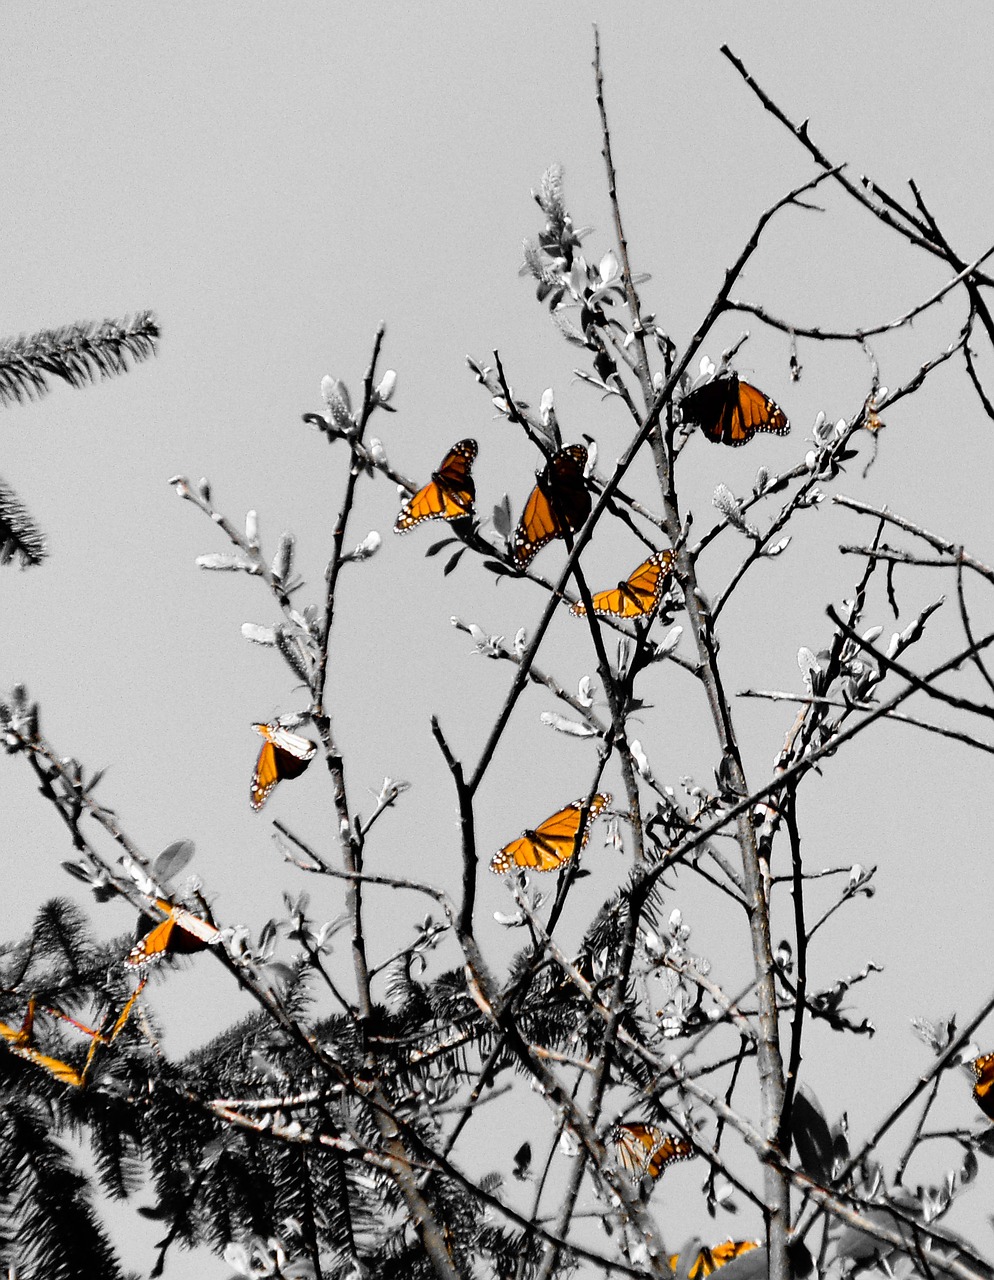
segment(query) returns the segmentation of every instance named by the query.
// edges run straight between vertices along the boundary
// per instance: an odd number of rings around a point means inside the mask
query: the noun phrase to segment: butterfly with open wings
[[[472,464],[478,453],[477,441],[465,438],[453,445],[428,483],[404,502],[395,522],[394,531],[403,534],[426,520],[443,519],[450,521],[472,517],[475,494],[475,483],[471,474]]]
[[[528,829],[519,837],[503,847],[491,859],[490,870],[499,876],[514,870],[534,871],[542,873],[558,870],[586,845],[592,823],[611,799],[610,794],[598,793],[592,797],[581,829],[584,801],[578,800],[566,806],[542,822],[534,830]]]
[[[634,1122],[615,1125],[611,1137],[618,1163],[637,1182],[646,1176],[654,1180],[661,1176],[669,1165],[684,1160],[692,1158],[697,1154],[694,1145],[677,1134],[666,1132],[655,1125]]]
[[[626,581],[619,582],[616,588],[592,594],[593,611],[597,614],[626,619],[644,618],[651,616],[659,605],[672,572],[674,553],[671,549],[656,552],[634,570]],[[586,616],[586,607],[581,601],[571,605],[571,613],[575,616]]]
[[[788,419],[781,408],[766,394],[732,373],[712,380],[685,395],[679,404],[683,422],[697,426],[709,441],[735,447],[744,445],[759,431],[785,436],[790,430]]]

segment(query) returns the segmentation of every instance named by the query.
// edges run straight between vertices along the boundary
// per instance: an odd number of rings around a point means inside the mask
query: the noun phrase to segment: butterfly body
[[[466,438],[456,443],[446,456],[428,483],[405,501],[397,517],[394,528],[396,533],[404,533],[425,521],[435,519],[455,520],[473,516],[475,485],[470,469],[478,451],[477,441]]]
[[[195,953],[217,942],[220,935],[216,926],[182,907],[175,905],[164,899],[157,899],[156,904],[160,910],[166,913],[165,919],[153,925],[130,951],[124,962],[128,967],[139,968],[151,963],[163,956]]]
[[[542,873],[560,869],[586,844],[591,824],[612,798],[609,794],[597,793],[591,801],[581,830],[583,800],[578,800],[551,815],[535,829],[526,829],[521,836],[507,844],[492,857],[489,869],[495,874],[502,875],[515,869],[530,870]]]
[[[688,393],[679,403],[684,424],[696,424],[709,441],[735,447],[745,444],[759,431],[785,436],[790,429],[787,417],[775,402],[763,392],[733,375],[717,378]]]
[[[658,606],[670,577],[674,558],[673,550],[665,550],[656,552],[634,570],[626,581],[618,583],[617,588],[595,593],[592,597],[593,610],[597,614],[627,619],[643,618],[652,614]],[[571,612],[576,616],[585,616],[587,611],[582,602],[571,605]]]
[[[250,805],[256,811],[261,809],[272,791],[280,780],[296,778],[306,769],[317,751],[317,744],[284,728],[277,722],[252,724],[253,729],[265,738],[256,765],[251,784]]]
[[[575,532],[582,526],[591,510],[591,495],[584,482],[584,470],[587,460],[587,449],[580,445],[571,445],[557,452],[537,477],[537,483],[526,502],[524,510],[512,538],[511,549],[512,558],[519,568],[525,568],[538,551],[553,539],[564,536],[565,531]]]
[[[634,1122],[616,1125],[611,1136],[618,1162],[636,1182],[647,1176],[654,1180],[662,1175],[670,1164],[691,1158],[697,1154],[693,1144],[676,1134],[666,1132],[657,1126]]]

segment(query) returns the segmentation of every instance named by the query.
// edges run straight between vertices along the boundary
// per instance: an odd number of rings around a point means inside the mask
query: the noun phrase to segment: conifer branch
[[[49,554],[43,534],[12,488],[0,477],[0,564],[6,564],[16,556],[20,558],[22,568],[39,564]]]
[[[50,389],[48,379],[55,376],[77,389],[96,381],[128,372],[132,364],[139,363],[155,355],[160,329],[152,311],[141,311],[130,321],[105,320],[101,323],[81,322],[0,342],[0,405],[18,403],[43,396]]]

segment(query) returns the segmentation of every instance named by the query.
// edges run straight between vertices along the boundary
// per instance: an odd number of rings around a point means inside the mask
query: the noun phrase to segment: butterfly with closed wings
[[[395,522],[394,531],[403,534],[426,520],[443,519],[450,521],[472,517],[475,494],[475,483],[471,474],[472,464],[478,453],[477,441],[465,438],[454,445],[426,485],[408,498],[403,504]]]
[[[317,744],[309,739],[291,732],[277,722],[252,724],[252,728],[264,737],[265,741],[260,751],[251,782],[250,803],[253,810],[260,811],[274,788],[281,780],[297,778],[305,771],[317,751]]]
[[[769,396],[732,373],[712,380],[685,395],[679,404],[683,423],[697,425],[709,441],[735,447],[745,444],[759,431],[785,436],[790,430],[788,419],[782,410]]]
[[[533,830],[528,829],[519,837],[503,847],[491,858],[490,869],[494,874],[502,875],[513,870],[535,871],[542,873],[560,869],[586,845],[592,823],[611,799],[610,794],[598,793],[592,797],[581,829],[584,802],[581,798],[553,814]]]
[[[654,613],[660,602],[672,572],[674,554],[671,549],[656,552],[634,570],[626,581],[618,583],[616,588],[594,593],[592,597],[593,610],[597,614],[626,619],[645,618]],[[571,605],[571,613],[575,616],[585,616],[587,611],[582,601]]]
[[[512,559],[518,568],[524,569],[541,548],[554,539],[563,537],[565,531],[576,532],[583,524],[591,510],[591,495],[584,482],[584,470],[588,456],[585,446],[571,445],[558,451],[537,476],[537,483],[526,502],[524,510],[512,537],[511,548]]]

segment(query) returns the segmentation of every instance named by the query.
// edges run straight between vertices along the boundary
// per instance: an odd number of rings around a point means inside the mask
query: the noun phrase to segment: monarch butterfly
[[[619,1164],[637,1182],[647,1175],[652,1179],[659,1178],[670,1164],[691,1158],[697,1154],[693,1144],[676,1134],[665,1132],[657,1126],[638,1123],[627,1123],[615,1126],[611,1136]]]
[[[268,797],[278,782],[285,778],[295,778],[304,772],[317,750],[317,744],[309,739],[293,733],[284,728],[278,722],[253,724],[252,728],[266,739],[260,751],[252,779],[250,801],[253,811],[261,810]]]
[[[735,1241],[729,1240],[711,1248],[703,1247],[690,1267],[687,1274],[687,1280],[699,1280],[712,1274],[712,1272],[746,1253],[759,1247],[759,1241]],[[671,1269],[676,1271],[680,1255],[674,1254],[669,1258]]]
[[[472,464],[478,452],[477,441],[465,438],[454,445],[426,485],[406,500],[397,517],[394,528],[396,533],[404,533],[424,521],[434,519],[455,520],[473,515],[475,484],[471,475]]]
[[[142,967],[165,955],[194,953],[216,943],[220,936],[220,931],[212,924],[182,907],[176,906],[165,899],[156,899],[156,906],[166,914],[165,919],[154,925],[136,944],[123,962],[130,967]]]
[[[557,537],[562,537],[566,528],[574,532],[583,524],[591,510],[591,496],[584,483],[583,473],[587,458],[587,449],[580,445],[571,445],[558,451],[537,477],[537,483],[526,502],[523,513],[512,538],[512,557],[517,567],[524,568],[541,548]]]
[[[494,855],[490,863],[490,869],[494,874],[502,875],[516,868],[545,872],[558,870],[586,845],[591,824],[602,810],[611,800],[610,794],[597,793],[592,797],[582,830],[580,824],[584,801],[580,799],[566,806],[545,820],[534,830],[526,829],[522,835],[505,846]]]
[[[977,1082],[973,1091],[973,1095],[978,1105],[987,1116],[994,1121],[994,1053],[989,1053],[974,1060],[971,1065],[974,1072],[977,1077]]]
[[[788,434],[790,427],[785,414],[773,400],[755,387],[741,380],[734,373],[727,377],[717,378],[688,393],[679,403],[684,423],[696,424],[709,441],[735,447],[747,443],[756,432],[768,432],[778,435]]]
[[[596,614],[609,615],[627,619],[646,617],[653,613],[658,606],[671,573],[674,554],[670,549],[656,552],[634,570],[626,581],[618,583],[616,588],[596,593],[592,597],[593,610]],[[582,602],[571,605],[571,612],[576,616],[586,616],[586,608]]]
[[[125,1024],[133,1006],[145,983],[144,978],[126,1003],[109,1036],[93,1030],[53,1007],[49,1012],[71,1023],[90,1037],[91,1043],[82,1072],[61,1060],[42,1053],[31,1045],[35,1007],[34,998],[30,999],[24,1021],[18,1030],[0,1022],[0,1036],[7,1040],[11,1050],[14,1054],[43,1068],[60,1081],[79,1087],[85,1084],[94,1055],[99,1044],[111,1043]]]

